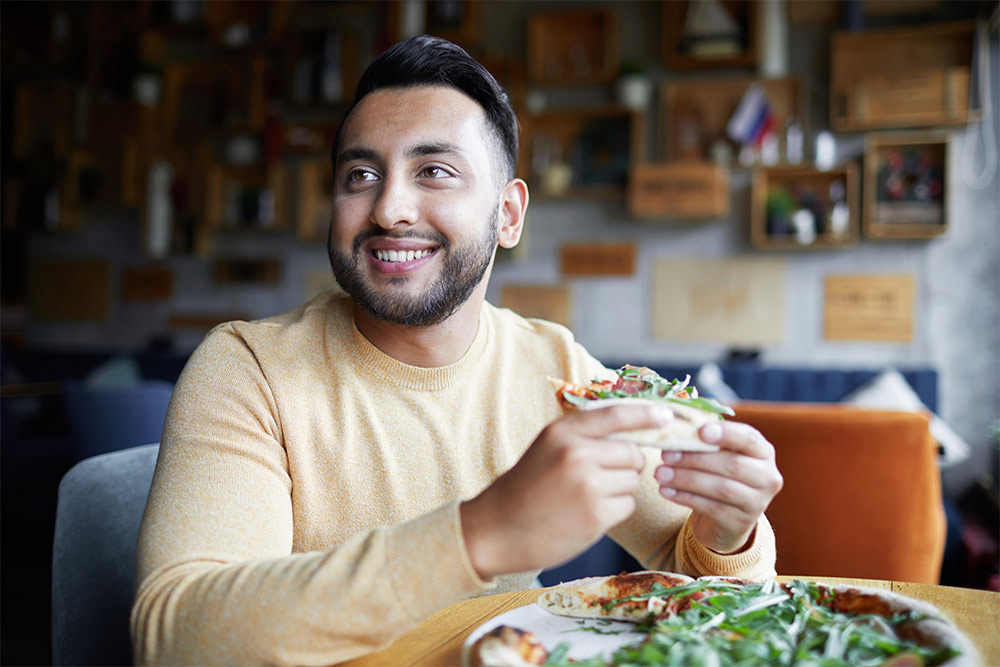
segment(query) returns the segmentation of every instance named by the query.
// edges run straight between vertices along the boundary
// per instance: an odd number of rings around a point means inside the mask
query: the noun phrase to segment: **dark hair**
[[[445,85],[456,89],[472,98],[484,109],[488,125],[502,149],[504,159],[501,165],[508,179],[513,178],[518,158],[518,133],[517,120],[507,95],[489,71],[459,46],[442,38],[420,35],[398,42],[380,55],[365,70],[355,90],[355,98],[335,136],[332,155],[335,168],[340,142],[341,130],[347,119],[364,96],[381,88],[404,88],[423,85]]]

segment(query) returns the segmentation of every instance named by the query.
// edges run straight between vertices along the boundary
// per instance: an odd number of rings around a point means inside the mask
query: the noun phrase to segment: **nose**
[[[391,175],[387,175],[382,183],[371,213],[371,222],[387,230],[402,226],[409,226],[415,224],[418,218],[417,193],[408,179]]]

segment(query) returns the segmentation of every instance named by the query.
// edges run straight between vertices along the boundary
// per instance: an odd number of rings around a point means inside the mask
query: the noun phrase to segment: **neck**
[[[457,311],[440,323],[428,326],[411,326],[394,324],[376,319],[356,304],[353,308],[353,317],[359,330],[365,338],[381,351],[401,362],[413,366],[429,368],[445,366],[458,362],[470,347],[478,331],[480,314],[485,298],[485,280]]]

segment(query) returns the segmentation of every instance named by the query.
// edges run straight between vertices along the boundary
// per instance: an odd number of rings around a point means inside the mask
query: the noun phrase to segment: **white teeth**
[[[379,261],[396,262],[411,261],[415,259],[419,259],[431,253],[430,249],[416,251],[376,250],[374,254]]]

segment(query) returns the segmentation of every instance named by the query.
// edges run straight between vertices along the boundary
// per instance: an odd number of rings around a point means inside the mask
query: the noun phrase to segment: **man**
[[[483,593],[527,587],[540,569],[564,562],[608,532],[647,565],[694,574],[774,575],[774,538],[762,513],[781,485],[771,446],[751,428],[733,422],[703,429],[700,437],[723,447],[717,454],[655,456],[633,444],[605,439],[611,433],[655,426],[671,418],[671,412],[627,405],[560,418],[546,375],[582,382],[609,373],[556,324],[526,320],[484,302],[495,248],[518,243],[528,199],[527,185],[512,176],[517,154],[516,119],[496,81],[461,49],[442,40],[418,36],[392,47],[367,69],[334,146],[335,187],[328,249],[335,277],[351,298],[321,297],[284,316],[219,326],[197,348],[176,386],[139,542],[137,595],[132,620],[136,659],[144,663],[218,663],[329,664],[373,651],[453,601]]]

